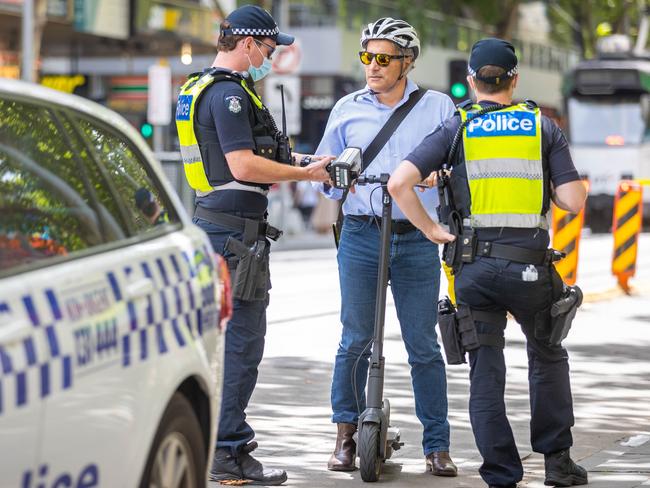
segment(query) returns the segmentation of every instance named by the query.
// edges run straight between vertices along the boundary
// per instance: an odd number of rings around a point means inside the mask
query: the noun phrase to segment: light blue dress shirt
[[[360,147],[364,152],[369,145],[395,110],[408,100],[409,95],[419,87],[408,79],[404,96],[396,106],[389,107],[379,102],[376,96],[369,92],[368,87],[341,98],[332,109],[323,137],[315,154],[339,156],[346,147]],[[452,116],[456,108],[448,96],[439,92],[428,90],[413,108],[363,174],[378,176],[382,173],[392,173],[400,163],[422,140],[426,136],[437,128],[441,122]],[[381,189],[374,190],[379,184],[356,186],[356,193],[349,193],[343,207],[344,215],[382,215]],[[417,193],[430,216],[437,220],[435,209],[438,204],[437,190],[433,188],[421,193]],[[312,184],[327,197],[333,199],[341,199],[344,190],[330,188],[326,191],[322,183]],[[403,212],[393,202],[392,219],[405,219]]]

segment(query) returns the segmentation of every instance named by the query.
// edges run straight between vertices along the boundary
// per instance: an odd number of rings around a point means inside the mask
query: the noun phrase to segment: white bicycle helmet
[[[386,17],[378,20],[373,23],[369,23],[366,28],[362,31],[361,42],[361,47],[365,49],[367,42],[374,39],[385,39],[393,42],[403,48],[409,48],[413,50],[413,57],[414,61],[418,57],[420,49],[420,42],[415,29],[409,24],[402,20]]]

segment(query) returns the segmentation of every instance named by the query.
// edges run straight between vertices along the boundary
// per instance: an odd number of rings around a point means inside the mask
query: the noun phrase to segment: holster
[[[247,301],[265,300],[268,291],[267,286],[269,278],[269,249],[265,237],[258,235],[254,229],[254,221],[250,221],[249,228],[245,229],[243,242],[232,237],[228,238],[225,247],[226,251],[235,255],[236,266],[232,286],[232,295],[235,299]]]
[[[546,341],[550,346],[560,346],[562,341],[567,337],[578,308],[579,308],[583,300],[583,294],[581,290],[578,286],[568,286],[564,284],[555,267],[551,265],[552,296],[554,300],[549,307],[539,312],[535,315],[535,338]]]
[[[438,302],[439,311],[438,316],[438,320],[443,347],[448,365],[456,365],[466,363],[465,352],[462,346],[457,321],[455,308],[451,305],[452,311],[444,313],[440,311],[441,303],[450,300],[446,298]]]
[[[443,258],[446,265],[452,269],[455,275],[459,272],[463,264],[469,263],[473,262],[477,252],[477,239],[474,230],[464,229],[463,232],[454,232],[456,239],[453,241],[445,244],[443,248]]]
[[[583,294],[581,290],[578,286],[565,286],[562,294],[559,299],[552,304],[550,309],[551,321],[551,331],[548,343],[552,346],[559,346],[568,334],[577,311],[583,300]]]
[[[504,348],[504,341],[502,337],[491,334],[478,334],[475,326],[474,315],[481,321],[501,326],[505,325],[505,316],[497,313],[480,311],[472,311],[467,305],[459,305],[457,309],[453,305],[447,296],[438,302],[438,320],[445,354],[448,365],[466,364],[466,353],[478,349],[482,344]]]

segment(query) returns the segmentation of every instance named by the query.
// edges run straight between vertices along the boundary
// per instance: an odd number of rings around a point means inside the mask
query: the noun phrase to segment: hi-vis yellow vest
[[[470,119],[463,131],[463,142],[467,179],[471,201],[469,223],[471,227],[548,228],[548,221],[545,214],[547,208],[545,190],[546,183],[542,158],[541,115],[539,108],[523,103],[472,118],[472,113],[458,107],[463,122]],[[477,111],[482,108],[476,104],[472,110]]]
[[[195,131],[195,112],[197,104],[205,90],[214,83],[225,79],[240,83],[258,109],[262,109],[263,105],[261,100],[253,91],[249,89],[244,80],[225,73],[214,73],[210,71],[203,73],[198,73],[191,75],[181,89],[179,94],[175,119],[179,137],[180,149],[186,178],[190,187],[198,192],[208,193],[215,189],[209,183]]]

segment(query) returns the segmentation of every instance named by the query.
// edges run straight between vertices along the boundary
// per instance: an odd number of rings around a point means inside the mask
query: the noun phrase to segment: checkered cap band
[[[279,34],[279,30],[277,27],[273,29],[243,28],[233,28],[224,30],[224,33],[229,34],[235,35],[256,36],[267,36],[265,37],[275,36]]]
[[[518,66],[515,66],[515,67],[506,72],[505,75],[507,77],[511,77],[518,73]],[[477,77],[477,72],[471,68],[472,67],[468,65],[468,73],[470,76]]]

